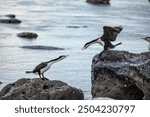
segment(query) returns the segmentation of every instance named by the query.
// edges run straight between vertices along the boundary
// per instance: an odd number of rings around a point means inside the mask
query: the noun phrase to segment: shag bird
[[[50,70],[51,65],[57,62],[62,60],[68,56],[70,55],[62,55],[58,57],[58,58],[50,60],[50,61],[43,62],[36,66],[33,71],[26,71],[26,73],[31,73],[38,74],[40,78],[43,78],[44,80],[45,76],[44,78],[44,72],[46,72],[49,68]],[[42,77],[41,76],[42,74]]]
[[[95,39],[91,41],[86,43],[82,49],[83,50],[84,50],[93,44],[97,43],[101,45],[102,46],[104,46],[104,51],[109,50],[107,49],[112,49],[121,44],[123,44],[121,42],[117,44],[113,45],[111,42],[116,40],[118,34],[122,31],[123,27],[122,26],[112,27],[108,26],[104,26],[103,29],[103,35],[102,36]]]
[[[150,52],[150,37],[144,37],[146,38],[141,38],[147,41],[148,42],[149,42],[148,48]]]

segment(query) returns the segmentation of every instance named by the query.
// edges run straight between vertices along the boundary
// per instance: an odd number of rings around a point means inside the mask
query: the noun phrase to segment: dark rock
[[[138,88],[142,90],[144,94],[144,98],[142,99],[145,99],[150,100],[150,60],[149,60],[145,62],[142,62],[138,64],[135,65],[135,64],[129,67],[129,72],[131,76],[134,80],[136,85],[137,85]],[[150,59],[150,56],[149,57]]]
[[[51,46],[46,46],[37,45],[33,46],[23,46],[20,48],[30,49],[43,50],[64,50],[64,48],[55,47]]]
[[[15,18],[17,16],[13,14],[8,14],[4,16],[11,18]]]
[[[87,2],[94,4],[109,4],[110,2],[110,0],[87,0]]]
[[[82,100],[84,99],[84,95],[82,91],[81,90],[74,87],[72,87],[61,81],[53,80],[54,81],[47,80],[43,80],[39,78],[32,79],[28,79],[24,78],[23,79],[19,79],[19,80],[11,84],[6,85],[1,91],[0,94],[0,99],[5,100]]]
[[[1,84],[2,84],[1,80],[0,83]]]
[[[12,19],[0,19],[0,23],[4,23],[17,24],[22,22],[18,19],[14,19],[16,18]]]
[[[144,99],[142,98],[146,95],[142,88],[137,85],[137,81],[136,80],[135,75],[133,75],[129,74],[130,70],[130,66],[131,66],[143,63],[143,70],[143,76],[144,74],[148,77],[145,78],[148,78],[150,69],[146,67],[149,66],[146,64],[150,57],[150,52],[147,52],[139,54],[135,54],[124,51],[105,51],[107,52],[103,52],[97,55],[93,58],[92,67],[92,94],[93,98],[98,97],[107,97],[115,99],[140,99]],[[138,80],[140,79],[142,84],[142,77],[140,76]],[[144,69],[148,69],[146,70],[144,70]],[[147,82],[146,79],[145,82]]]
[[[21,32],[23,33],[18,33],[17,35],[18,37],[27,38],[37,38],[39,36],[35,33],[29,32]]]
[[[68,28],[87,28],[87,26],[65,26]]]
[[[20,20],[14,17],[17,17],[13,14],[7,14],[9,15],[1,16],[0,19],[0,23],[6,23],[13,24],[17,24],[21,23],[21,20]]]

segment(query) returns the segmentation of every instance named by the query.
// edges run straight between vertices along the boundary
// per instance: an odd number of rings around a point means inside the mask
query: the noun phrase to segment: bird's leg
[[[41,75],[39,71],[38,73],[40,78],[41,78]]]
[[[42,78],[43,77],[42,80],[48,80],[48,79],[44,77],[44,74],[42,74]]]
[[[43,80],[45,78],[44,75],[45,74],[42,74]]]

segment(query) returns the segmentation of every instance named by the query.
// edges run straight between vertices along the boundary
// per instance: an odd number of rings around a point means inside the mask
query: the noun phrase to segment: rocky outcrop
[[[21,20],[17,19],[15,15],[13,14],[10,14],[0,17],[0,23],[6,23],[13,24],[17,24],[21,23]]]
[[[64,50],[64,48],[55,47],[51,46],[46,46],[38,45],[34,45],[32,46],[22,46],[21,48],[29,49],[42,50]]]
[[[134,65],[129,67],[129,73],[134,80],[136,85],[137,85],[138,88],[142,90],[144,94],[144,98],[142,99],[146,99],[150,100],[150,59],[148,61],[139,63],[139,64]],[[150,56],[148,57],[150,58]]]
[[[54,81],[48,80],[43,80],[39,78],[32,79],[28,79],[24,78],[23,79],[19,79],[19,80],[13,83],[7,85],[1,90],[0,95],[0,99],[5,100],[80,100],[84,99],[84,96],[82,91],[81,90],[74,87],[72,87],[61,81],[53,80]]]
[[[87,2],[94,4],[109,4],[110,2],[110,0],[87,0]]]
[[[38,36],[38,34],[31,32],[21,32],[23,33],[18,33],[17,35],[18,37],[27,38],[37,38]]]
[[[107,51],[99,54],[94,57],[92,63],[92,78],[91,76],[92,84],[92,94],[93,98],[100,97],[107,97],[115,99],[144,99],[142,98],[147,99],[147,95],[150,94],[147,87],[150,86],[150,85],[148,85],[149,80],[145,80],[145,83],[141,82],[144,76],[146,78],[144,79],[149,79],[149,73],[150,69],[149,64],[150,52],[147,52],[139,54],[135,54],[124,51]],[[136,72],[142,73],[143,77],[140,75]],[[146,88],[147,90],[143,89]]]
[[[1,84],[2,84],[1,80],[0,83]]]

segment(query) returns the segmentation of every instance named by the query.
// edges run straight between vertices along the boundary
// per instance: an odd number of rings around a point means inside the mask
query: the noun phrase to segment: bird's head
[[[57,58],[60,60],[62,60],[69,56],[70,55],[62,55]]]
[[[86,43],[82,49],[80,50],[84,50],[87,49],[90,45],[91,44]]]
[[[149,42],[150,42],[150,37],[146,37],[144,38],[140,38],[145,40]]]

